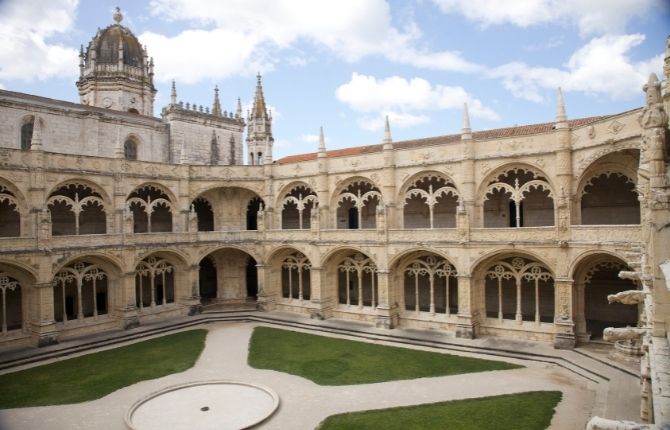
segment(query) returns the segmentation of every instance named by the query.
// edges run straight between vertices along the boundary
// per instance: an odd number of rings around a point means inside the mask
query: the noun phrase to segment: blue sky
[[[463,102],[468,102],[474,131],[554,120],[556,87],[562,86],[569,118],[620,112],[640,106],[644,98],[640,88],[651,71],[661,75],[665,40],[670,32],[670,4],[663,0],[397,0],[310,0],[154,0],[150,1],[0,0],[0,88],[77,102],[78,45],[87,45],[98,27],[110,26],[115,5],[121,7],[125,24],[145,43],[156,64],[156,115],[168,101],[170,80],[176,79],[179,100],[211,106],[214,86],[219,85],[224,109],[233,109],[238,95],[246,106],[253,97],[256,72],[262,73],[266,100],[274,111],[275,158],[316,150],[319,125],[325,127],[328,149],[379,143],[383,138],[383,115],[389,115],[394,141],[460,132]]]

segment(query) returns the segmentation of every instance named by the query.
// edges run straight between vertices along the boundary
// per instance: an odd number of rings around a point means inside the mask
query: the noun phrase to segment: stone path
[[[558,390],[563,392],[563,397],[552,422],[551,429],[583,429],[597,403],[607,402],[606,388],[585,380],[555,365],[507,358],[493,358],[521,364],[527,367],[520,369],[398,381],[361,385],[329,387],[317,385],[306,379],[275,371],[252,369],[247,364],[248,342],[256,323],[216,323],[202,326],[209,330],[205,348],[195,366],[187,371],[148,381],[141,382],[117,391],[95,401],[71,405],[0,410],[0,429],[12,430],[77,429],[125,429],[124,417],[131,405],[140,398],[169,386],[188,382],[227,379],[264,385],[275,391],[280,396],[280,406],[276,413],[259,427],[265,429],[312,429],[327,416],[348,411],[354,411],[539,390]],[[469,353],[464,355],[491,359],[493,357]]]

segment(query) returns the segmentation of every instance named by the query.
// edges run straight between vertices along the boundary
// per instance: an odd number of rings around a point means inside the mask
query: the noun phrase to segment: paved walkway
[[[609,392],[618,392],[622,389],[630,391],[630,377],[604,385],[590,382],[556,365],[509,358],[496,358],[526,366],[520,369],[349,386],[325,387],[305,379],[276,371],[252,369],[247,364],[248,342],[256,323],[213,323],[202,326],[209,330],[204,351],[193,368],[181,373],[135,384],[94,401],[71,405],[27,408],[0,411],[0,429],[14,430],[75,429],[124,429],[124,416],[131,405],[138,399],[168,386],[195,381],[226,379],[262,384],[277,392],[281,402],[278,411],[259,427],[265,429],[312,429],[329,415],[345,412],[530,391],[537,390],[558,390],[563,392],[563,397],[552,422],[551,429],[582,429],[594,410],[609,409],[605,403],[616,400]],[[492,357],[464,352],[466,356]]]

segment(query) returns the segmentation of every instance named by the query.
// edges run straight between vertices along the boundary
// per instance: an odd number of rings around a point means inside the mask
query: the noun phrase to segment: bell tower
[[[149,58],[146,49],[141,46],[136,36],[127,28],[121,25],[123,16],[118,6],[113,16],[115,23],[96,33],[84,52],[83,44],[80,49],[80,77],[76,83],[82,104],[152,116],[156,90],[153,84],[154,67],[153,58]]]
[[[249,164],[254,165],[261,165],[267,163],[272,163],[272,148],[274,140],[272,134],[272,117],[268,113],[264,97],[260,74],[258,74],[256,90],[252,110],[247,119],[247,145],[249,153]]]

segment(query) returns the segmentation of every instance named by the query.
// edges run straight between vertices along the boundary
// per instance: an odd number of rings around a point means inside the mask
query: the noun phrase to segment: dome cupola
[[[82,104],[86,104],[94,106],[126,111],[146,115],[153,115],[153,106],[156,90],[153,84],[154,67],[153,60],[131,30],[121,24],[123,16],[118,6],[113,16],[115,23],[97,32],[84,52],[83,45],[80,51],[80,77],[77,83]]]

